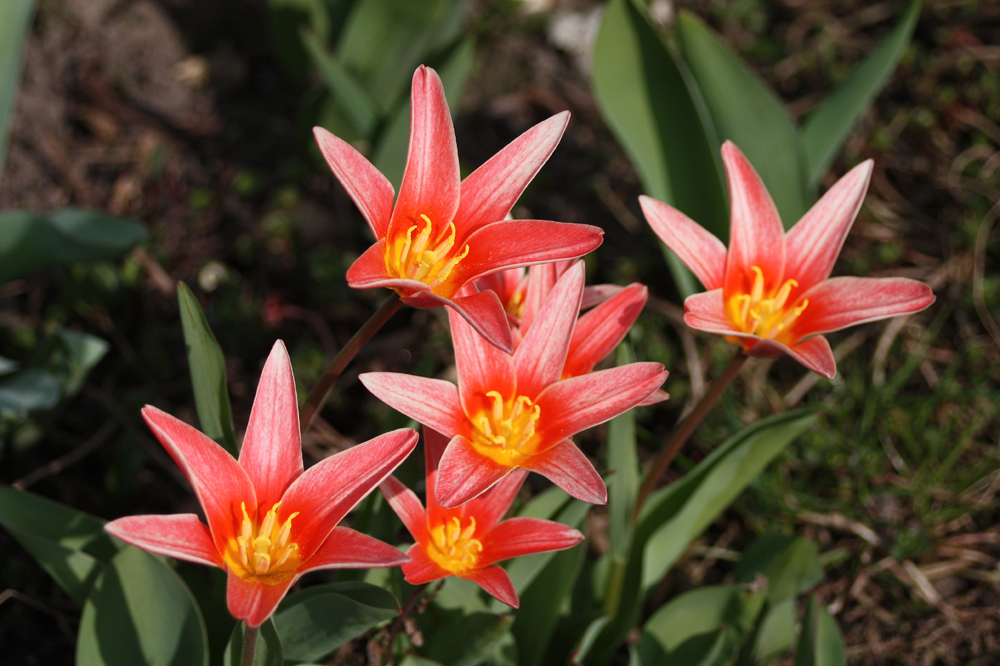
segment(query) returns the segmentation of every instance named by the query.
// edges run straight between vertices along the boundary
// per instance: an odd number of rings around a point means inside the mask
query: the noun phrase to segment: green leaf
[[[643,13],[629,0],[613,0],[607,6],[594,50],[592,79],[595,97],[604,118],[638,172],[646,194],[676,207],[720,238],[727,238],[728,220],[723,175],[718,149],[720,144],[704,101],[686,66],[662,40]],[[678,259],[667,251],[670,267],[683,297],[697,291],[695,279]]]
[[[329,42],[331,32],[330,17],[326,0],[268,0],[269,13],[268,20],[268,28],[275,53],[286,72],[295,82],[304,83],[309,73],[308,60],[301,33],[304,28],[317,36],[320,44]]]
[[[379,119],[378,106],[350,73],[346,70],[337,57],[327,51],[320,40],[311,30],[305,29],[302,33],[302,40],[308,54],[319,72],[324,83],[333,94],[333,98],[350,120],[359,135],[370,138],[374,135]]]
[[[583,544],[556,553],[542,571],[520,596],[520,606],[511,630],[516,640],[519,666],[534,666],[541,664],[555,628],[556,622],[578,575],[585,551]]]
[[[378,587],[361,582],[348,582],[310,587],[285,599],[274,616],[274,623],[284,649],[284,659],[299,661],[318,661],[343,644],[379,624],[399,616],[399,607],[394,597],[388,592]]]
[[[836,622],[814,593],[807,607],[794,660],[794,666],[845,666],[846,657],[843,640]]]
[[[50,409],[57,404],[61,394],[59,381],[49,373],[40,369],[29,369],[4,376],[0,379],[0,409],[17,415],[21,415],[29,411]]]
[[[513,621],[512,616],[500,616],[489,613],[474,613],[444,624],[431,635],[427,637],[422,656],[449,666],[474,666],[484,661],[504,639]]]
[[[591,651],[601,633],[608,624],[611,619],[609,615],[602,615],[589,623],[581,634],[578,644],[572,653],[572,663],[576,666],[579,664],[588,663],[588,659]]]
[[[105,563],[111,559],[121,545],[103,531],[104,521],[31,493],[0,485],[0,522],[70,596],[82,606],[89,591]]]
[[[755,666],[759,664],[770,664],[792,646],[795,638],[796,619],[796,602],[793,597],[775,605],[768,605],[751,637],[747,639],[748,647],[741,651],[738,666]]]
[[[78,392],[90,371],[103,359],[109,349],[109,344],[105,340],[86,333],[65,329],[61,329],[48,340],[40,352],[37,366],[51,374],[59,383],[63,396],[72,396]]]
[[[812,588],[822,580],[823,572],[815,545],[807,539],[791,535],[766,534],[755,540],[744,552],[735,570],[734,582],[747,584],[752,582],[759,573],[768,579],[767,599],[770,604],[778,604]]]
[[[810,190],[814,190],[834,159],[847,137],[890,77],[910,40],[920,14],[920,2],[913,2],[899,22],[878,46],[853,70],[806,120],[801,129],[807,167],[806,172]]]
[[[273,617],[266,620],[260,627],[254,655],[253,666],[283,666],[284,660],[282,645],[281,641],[276,631]],[[228,666],[241,666],[245,626],[245,622],[237,622],[226,648],[223,658],[223,665]]]
[[[224,357],[220,347],[195,296],[183,282],[178,282],[177,291],[182,325],[196,406],[202,431],[229,451],[235,457],[238,453],[229,400]]]
[[[784,105],[702,21],[688,11],[679,14],[677,29],[683,55],[706,101],[720,139],[733,141],[752,163],[766,185],[780,213],[786,229],[796,222],[808,209],[804,154],[797,128]]]
[[[98,577],[84,606],[79,629],[76,657],[77,663],[92,666],[133,666],[140,664],[163,666],[208,666],[207,636],[201,614],[190,592],[175,572],[156,558],[137,548],[125,547],[115,556]]]
[[[21,68],[26,41],[35,9],[35,0],[4,0],[0,5],[0,174],[2,174],[10,133],[10,126],[16,105],[17,94],[21,78]]]
[[[89,210],[68,208],[50,213],[36,213],[28,211],[7,211],[0,214],[0,284],[46,268],[74,263],[113,260],[145,238],[147,234],[143,225],[136,221]]]

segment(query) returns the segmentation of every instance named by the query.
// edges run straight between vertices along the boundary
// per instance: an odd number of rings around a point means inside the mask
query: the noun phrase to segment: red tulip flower
[[[818,374],[832,379],[836,373],[835,360],[828,341],[822,334],[858,324],[921,311],[936,299],[927,285],[907,278],[829,277],[841,248],[862,203],[872,171],[871,159],[857,166],[835,184],[786,235],[775,206],[758,174],[732,141],[723,145],[722,154],[728,180],[731,214],[729,247],[673,207],[648,197],[639,197],[645,216],[656,234],[681,259],[709,291],[692,295],[685,300],[685,322],[692,328],[722,335],[742,347],[749,356],[767,356],[787,354]]]
[[[668,376],[660,363],[635,363],[564,379],[568,350],[573,339],[583,291],[584,274],[582,262],[568,269],[551,291],[513,356],[486,343],[461,317],[450,315],[459,383],[392,373],[366,373],[359,377],[368,389],[385,403],[451,439],[441,459],[434,492],[438,503],[450,509],[473,499],[518,468],[538,472],[576,498],[596,504],[607,503],[606,486],[590,462],[570,439],[573,434],[608,420],[645,401]],[[600,347],[600,336],[617,336],[612,327],[593,327],[594,347]]]
[[[227,599],[231,615],[255,627],[265,621],[300,575],[313,570],[332,568],[364,568],[397,566],[409,560],[395,548],[337,523],[403,461],[416,445],[417,433],[410,429],[396,430],[332,456],[303,472],[296,393],[290,362],[283,343],[276,342],[263,371],[238,461],[203,433],[154,407],[143,408],[144,419],[190,481],[207,519],[207,526],[194,514],[130,516],[110,522],[104,528],[119,539],[152,552],[221,568],[228,572]]]
[[[448,439],[435,431],[425,428],[427,506],[426,511],[415,494],[392,475],[381,484],[382,492],[415,541],[406,554],[412,559],[402,567],[406,582],[417,585],[452,576],[473,581],[498,600],[514,608],[519,606],[518,596],[506,571],[497,562],[519,556],[570,548],[585,539],[582,533],[558,522],[526,517],[501,520],[511,507],[528,473],[523,471],[511,473],[485,493],[457,508],[445,509],[435,500],[434,491],[438,465]]]
[[[348,285],[360,289],[382,287],[394,289],[411,307],[430,308],[445,305],[457,312],[493,344],[510,352],[513,346],[503,308],[493,292],[459,291],[478,277],[507,268],[578,257],[600,246],[604,231],[592,226],[533,220],[504,220],[514,203],[554,150],[568,122],[569,112],[562,112],[528,130],[465,179],[461,181],[455,133],[441,82],[435,71],[422,65],[415,72],[412,85],[410,138],[406,168],[395,205],[393,187],[385,177],[353,147],[321,128],[314,128],[317,143],[331,169],[361,211],[378,241],[347,270]]]

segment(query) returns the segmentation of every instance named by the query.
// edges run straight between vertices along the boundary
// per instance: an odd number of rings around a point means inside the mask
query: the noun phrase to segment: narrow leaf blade
[[[35,0],[6,0],[0,4],[0,175],[2,175],[10,133],[10,126],[14,113],[16,100],[21,78],[21,69],[26,41],[35,9]]]

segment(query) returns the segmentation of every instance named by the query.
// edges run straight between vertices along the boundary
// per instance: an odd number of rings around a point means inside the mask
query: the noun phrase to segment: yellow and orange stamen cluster
[[[475,568],[478,562],[479,556],[483,549],[482,543],[478,539],[472,538],[476,530],[476,522],[474,517],[469,517],[470,524],[463,529],[461,519],[455,515],[449,520],[430,529],[430,543],[426,549],[429,557],[443,568],[454,573],[460,573]]]
[[[280,502],[273,505],[259,525],[249,517],[244,501],[241,505],[243,517],[239,535],[230,540],[229,549],[225,558],[231,569],[243,579],[272,584],[283,582],[295,574],[300,564],[298,544],[289,540],[292,521],[299,513],[292,513],[282,524],[278,524],[277,515]]]
[[[455,248],[456,230],[454,224],[450,222],[441,238],[434,231],[434,225],[428,216],[420,214],[421,221],[409,227],[404,235],[397,233],[386,245],[385,263],[390,274],[397,278],[414,280],[426,283],[432,290],[445,281],[454,269],[470,252],[467,243],[459,253]]]
[[[786,339],[790,326],[808,306],[808,298],[794,307],[786,307],[791,290],[799,285],[795,279],[788,279],[775,291],[765,296],[763,271],[757,266],[750,266],[755,275],[749,294],[740,294],[730,297],[726,305],[726,313],[729,320],[739,331],[767,339],[773,339],[783,343],[795,342]],[[753,344],[739,338],[727,337],[730,341],[749,346]]]
[[[475,428],[473,441],[491,453],[499,454],[505,458],[505,462],[512,462],[524,455],[530,455],[531,451],[526,451],[526,445],[534,438],[536,425],[540,415],[540,407],[532,402],[528,397],[521,395],[508,402],[496,391],[489,391],[486,395],[492,402],[492,408],[483,412],[473,420]]]

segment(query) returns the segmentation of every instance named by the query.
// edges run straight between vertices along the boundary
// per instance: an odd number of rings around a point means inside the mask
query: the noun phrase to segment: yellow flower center
[[[227,551],[222,555],[232,571],[245,580],[267,584],[275,584],[283,582],[294,575],[301,563],[298,545],[289,541],[292,520],[297,516],[298,512],[292,514],[280,525],[277,520],[277,513],[280,503],[276,503],[267,513],[259,525],[250,519],[244,501],[241,505],[243,518],[239,535],[229,540]]]
[[[457,252],[455,246],[456,231],[453,223],[449,222],[444,234],[435,234],[433,223],[428,216],[420,214],[421,221],[409,227],[405,234],[397,234],[386,244],[385,259],[387,270],[393,277],[420,281],[428,285],[432,290],[445,281],[454,269],[469,252],[469,245],[465,245],[461,252]]]
[[[509,465],[513,465],[534,453],[533,447],[528,446],[534,436],[536,424],[540,416],[540,407],[525,396],[518,396],[510,401],[505,401],[497,391],[489,391],[486,395],[492,402],[492,408],[481,412],[474,420],[473,443],[478,446],[480,451],[497,461]]]
[[[430,558],[442,567],[454,573],[460,573],[475,568],[480,554],[483,549],[482,543],[473,537],[476,527],[475,517],[469,517],[470,523],[463,530],[460,518],[456,516],[430,530],[431,541],[426,550]]]
[[[520,319],[523,317],[523,313],[525,302],[525,290],[519,289],[512,294],[509,301],[505,305],[505,312],[510,315]]]
[[[799,285],[794,279],[788,279],[775,291],[765,296],[763,271],[757,266],[751,266],[755,274],[753,285],[749,294],[740,294],[730,297],[726,305],[726,314],[733,326],[742,332],[787,343],[787,334],[790,326],[808,306],[808,298],[795,307],[787,307],[788,298],[792,289]],[[744,339],[726,336],[729,340],[745,347],[752,346],[753,342]]]

